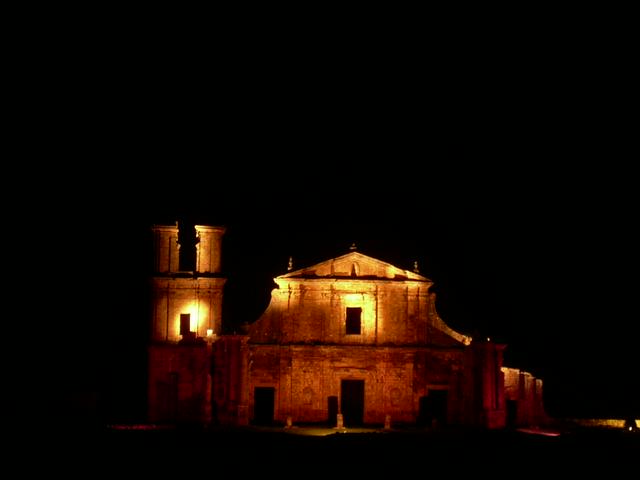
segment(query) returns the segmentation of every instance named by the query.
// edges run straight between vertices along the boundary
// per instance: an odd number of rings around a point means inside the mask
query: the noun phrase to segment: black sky
[[[39,121],[55,126],[37,140],[56,161],[41,166],[44,218],[62,233],[51,240],[55,272],[72,272],[77,293],[63,302],[71,328],[59,338],[66,347],[56,356],[64,392],[98,391],[108,417],[117,420],[139,420],[144,413],[145,370],[151,225],[155,223],[210,223],[228,226],[223,245],[223,267],[228,276],[223,319],[228,327],[256,319],[267,304],[272,278],[285,272],[289,255],[299,267],[345,253],[354,241],[361,252],[409,269],[417,259],[422,273],[434,281],[440,315],[455,330],[486,335],[508,344],[506,364],[527,369],[545,380],[552,415],[640,415],[637,342],[640,337],[635,304],[637,188],[631,160],[637,157],[636,134],[626,120],[631,101],[627,63],[596,40],[554,37],[515,27],[471,38],[450,34],[397,45],[348,42],[354,48],[319,42],[304,48],[285,41],[271,49],[260,43],[229,43],[205,63],[201,52],[137,39],[132,43],[95,42],[90,51],[70,41],[50,65],[55,77],[43,92],[34,92],[42,112]]]

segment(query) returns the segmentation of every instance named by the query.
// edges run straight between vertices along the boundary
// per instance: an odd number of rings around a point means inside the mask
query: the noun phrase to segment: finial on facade
[[[348,248],[352,251],[356,251],[357,249],[355,242],[353,242],[351,246]]]
[[[419,273],[418,261],[416,261],[418,260],[414,261],[414,265],[413,270],[415,273]]]
[[[288,266],[287,270],[290,271],[293,269],[293,260],[292,256],[290,256],[288,262]]]

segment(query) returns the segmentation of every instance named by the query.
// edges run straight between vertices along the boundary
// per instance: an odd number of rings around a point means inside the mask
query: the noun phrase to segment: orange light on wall
[[[345,294],[344,297],[344,301],[346,306],[349,307],[362,307],[364,302],[364,295],[362,294]]]
[[[187,310],[190,315],[190,332],[197,332],[197,328],[199,323],[199,309],[196,303],[194,301],[188,305]]]
[[[189,331],[197,334],[204,335],[205,331],[204,328],[208,326],[209,309],[205,303],[196,300],[184,303],[177,313],[175,319],[176,325],[180,325],[180,314],[190,314],[190,320]]]

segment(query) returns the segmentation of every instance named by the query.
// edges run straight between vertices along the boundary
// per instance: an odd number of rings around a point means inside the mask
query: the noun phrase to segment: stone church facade
[[[153,279],[153,312],[152,341],[149,350],[149,419],[153,422],[194,422],[236,424],[342,423],[346,426],[388,424],[453,424],[495,427],[538,424],[545,418],[542,403],[542,382],[531,375],[502,365],[503,345],[476,340],[450,329],[438,315],[431,281],[416,271],[408,271],[353,250],[344,255],[275,277],[276,285],[267,309],[242,335],[221,335],[221,305],[225,280],[220,273],[221,238],[225,230],[219,227],[195,226],[199,240],[194,271],[182,272],[177,262],[177,227],[154,226],[156,269]]]

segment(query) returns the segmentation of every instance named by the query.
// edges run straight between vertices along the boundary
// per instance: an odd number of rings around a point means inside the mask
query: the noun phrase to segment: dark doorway
[[[512,428],[516,427],[517,417],[517,400],[506,400],[506,423],[507,427]]]
[[[256,387],[254,393],[254,423],[258,425],[269,425],[273,423],[274,419],[275,393],[275,388],[271,387]]]
[[[339,413],[338,406],[338,396],[328,396],[328,424],[331,426],[337,426],[337,414]]]
[[[421,396],[419,399],[419,411],[417,421],[418,426],[430,426],[432,421],[431,414],[429,406],[429,397],[425,396]]]
[[[430,416],[432,425],[437,426],[441,426],[447,424],[447,416],[448,394],[448,390],[429,390],[428,395],[428,407],[430,411],[429,418]]]
[[[341,380],[341,409],[345,426],[358,426],[363,424],[364,412],[364,380]]]
[[[445,425],[447,421],[447,412],[448,390],[428,390],[428,396],[419,397],[419,410],[417,422],[419,425],[426,426],[432,426]]]
[[[186,314],[180,314],[180,335],[185,336],[190,332],[190,314],[188,313]]]

